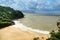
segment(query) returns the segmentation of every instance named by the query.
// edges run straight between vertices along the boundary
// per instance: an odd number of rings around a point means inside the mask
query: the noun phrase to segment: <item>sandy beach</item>
[[[0,40],[32,40],[34,39],[32,38],[39,37],[40,40],[46,40],[49,36],[48,34],[45,34],[32,32],[23,31],[19,29],[17,29],[11,26],[5,28],[0,30]],[[42,38],[43,36],[43,39]]]
[[[16,21],[14,22],[17,22],[16,24],[2,29],[0,29],[0,40],[33,40],[33,38],[38,37],[39,37],[40,40],[46,40],[50,35],[49,36],[48,32],[44,31],[39,31],[35,29],[32,30],[31,28],[28,28],[24,26],[24,25]],[[18,25],[18,23],[19,23],[19,24]],[[45,33],[42,33],[43,32]]]

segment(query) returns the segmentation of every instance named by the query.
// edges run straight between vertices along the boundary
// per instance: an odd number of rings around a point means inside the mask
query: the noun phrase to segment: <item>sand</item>
[[[51,36],[48,34],[48,32],[35,29],[29,28],[25,26],[17,21],[15,21],[15,25],[10,26],[2,29],[0,29],[0,40],[33,40],[33,38],[38,37],[39,37],[39,40],[45,40],[49,37]]]
[[[32,32],[23,31],[14,27],[10,26],[9,27],[5,27],[7,28],[0,29],[0,40],[33,40],[33,38],[38,37],[39,37],[40,40],[46,40],[50,35],[46,34],[44,34]],[[43,39],[42,38],[43,36]]]

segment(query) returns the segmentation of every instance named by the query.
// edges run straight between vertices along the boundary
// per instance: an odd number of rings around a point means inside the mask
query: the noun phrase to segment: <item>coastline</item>
[[[0,30],[0,40],[32,40],[37,37],[39,37],[39,40],[45,40],[51,36],[49,34],[45,34],[32,32],[23,31],[23,30],[16,28],[12,26],[10,26],[5,28],[4,28]]]
[[[0,40],[32,40],[36,37],[39,37],[39,40],[45,40],[50,37],[50,35],[48,31],[44,31],[36,29],[33,29],[26,26],[21,23],[19,22],[21,21],[15,20],[14,19],[15,25],[12,25],[7,27],[0,30],[0,35],[1,39]],[[8,37],[8,38],[7,39],[7,37]]]
[[[21,21],[15,20],[14,19],[15,25],[12,26],[18,29],[22,29],[21,30],[29,32],[33,32],[45,34],[49,34],[51,32],[47,31],[44,31],[36,29],[35,29],[28,27],[27,27],[21,23],[19,22]]]

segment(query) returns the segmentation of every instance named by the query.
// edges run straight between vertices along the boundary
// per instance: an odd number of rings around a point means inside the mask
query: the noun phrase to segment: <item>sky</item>
[[[41,13],[49,13],[47,14],[51,13],[52,15],[52,13],[56,14],[60,14],[60,0],[0,0],[0,5],[5,6],[7,6],[12,8],[16,10],[25,11],[23,12],[28,12]]]

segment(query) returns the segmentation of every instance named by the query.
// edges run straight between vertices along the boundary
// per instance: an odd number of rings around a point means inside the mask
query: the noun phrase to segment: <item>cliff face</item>
[[[22,18],[24,17],[24,15],[21,11],[12,9],[13,8],[8,7],[0,6],[0,28],[10,25],[14,24],[12,21],[12,20]]]

